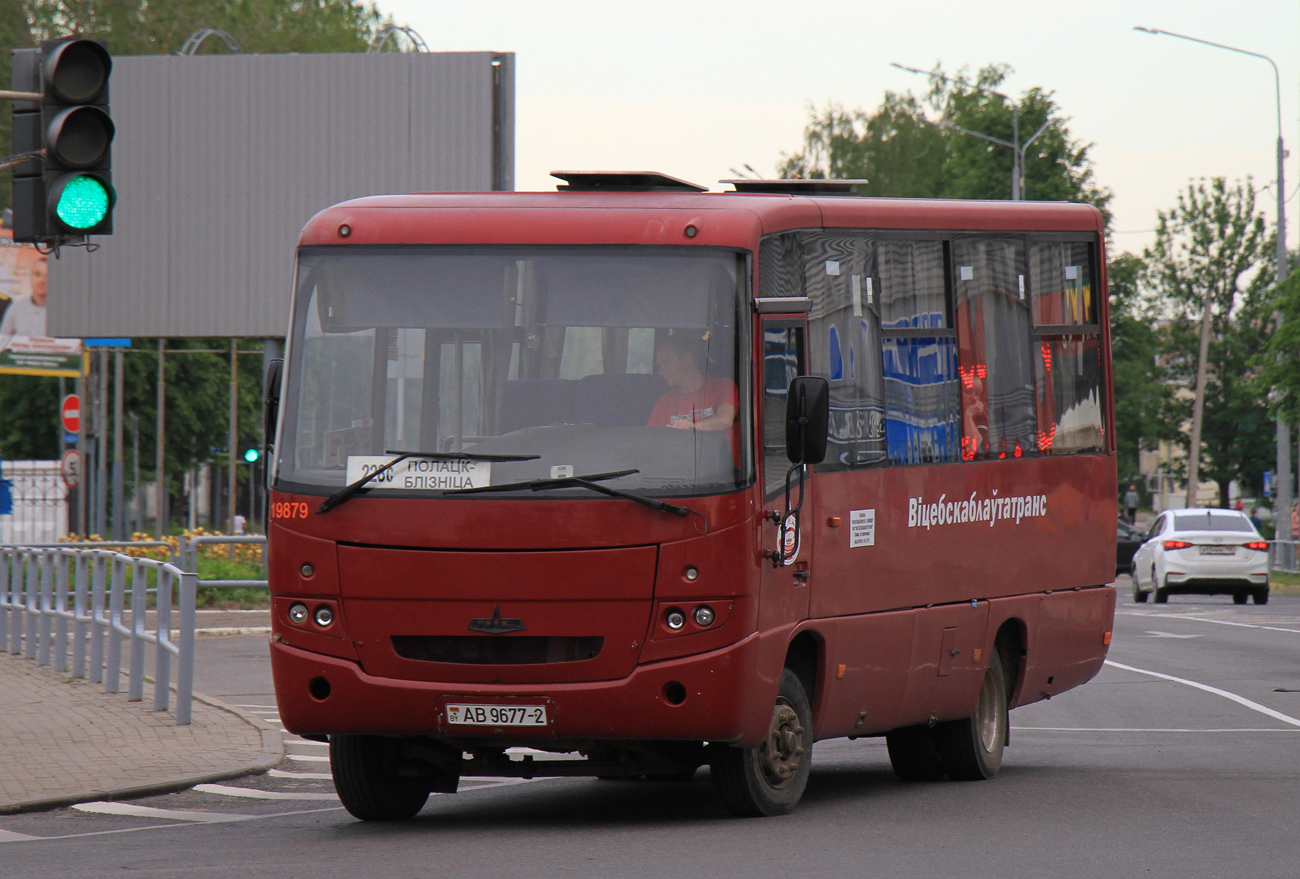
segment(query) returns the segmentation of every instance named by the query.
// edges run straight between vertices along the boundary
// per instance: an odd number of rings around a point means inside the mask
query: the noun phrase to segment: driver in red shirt
[[[655,360],[657,370],[669,387],[657,403],[648,420],[648,426],[707,431],[728,431],[735,421],[738,405],[738,394],[736,384],[728,378],[706,376],[703,371],[706,339],[693,335],[698,331],[678,330],[665,337],[657,350]]]

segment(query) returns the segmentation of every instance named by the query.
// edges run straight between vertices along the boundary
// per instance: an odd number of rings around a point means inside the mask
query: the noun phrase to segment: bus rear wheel
[[[364,821],[393,821],[410,819],[422,809],[430,793],[429,785],[418,780],[401,777],[397,772],[400,740],[381,736],[347,735],[331,735],[330,740],[330,763],[335,788],[346,810],[355,817]]]
[[[970,717],[937,725],[934,730],[935,739],[944,768],[950,778],[957,781],[989,779],[997,775],[1001,767],[1008,730],[1009,718],[1006,678],[1000,656],[995,652],[986,670],[974,713]]]
[[[767,737],[758,747],[750,748],[721,746],[714,753],[711,762],[711,773],[724,805],[735,815],[743,817],[773,816],[792,812],[805,790],[810,772],[812,749],[811,711],[804,687],[794,672],[786,668],[783,673]]]

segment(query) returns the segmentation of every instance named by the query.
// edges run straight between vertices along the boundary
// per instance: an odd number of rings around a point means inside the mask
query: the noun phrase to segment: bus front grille
[[[430,636],[403,635],[391,637],[394,652],[403,659],[428,662],[481,665],[521,665],[588,661],[597,657],[603,646],[604,637],[522,636]]]

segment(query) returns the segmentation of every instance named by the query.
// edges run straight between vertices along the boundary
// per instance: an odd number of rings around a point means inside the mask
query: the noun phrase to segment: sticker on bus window
[[[395,465],[366,484],[367,488],[410,491],[451,490],[482,487],[490,484],[491,463],[483,461],[445,461],[416,458],[409,458]],[[350,484],[381,468],[393,460],[395,456],[347,456],[346,482]]]
[[[850,528],[849,533],[850,547],[875,546],[875,531],[876,513],[875,509],[850,510]]]

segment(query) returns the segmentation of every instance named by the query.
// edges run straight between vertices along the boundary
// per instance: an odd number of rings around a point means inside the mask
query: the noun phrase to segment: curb
[[[200,784],[234,779],[251,775],[261,774],[283,762],[285,753],[283,739],[279,731],[261,719],[242,710],[213,698],[195,692],[191,699],[213,708],[232,714],[261,732],[262,754],[253,764],[232,766],[210,772],[186,774],[114,788],[96,789],[52,797],[0,805],[0,814],[12,814],[56,809],[85,802],[131,799],[186,790]]]

